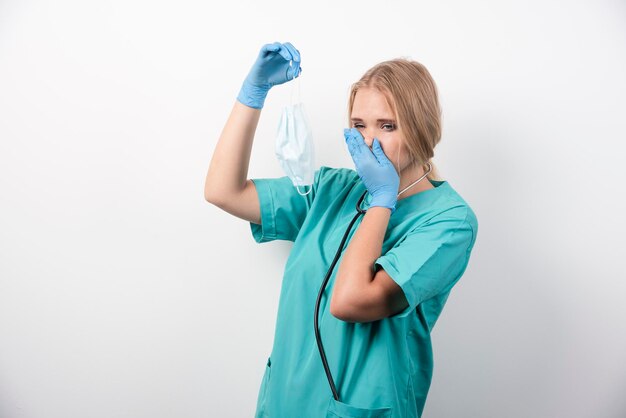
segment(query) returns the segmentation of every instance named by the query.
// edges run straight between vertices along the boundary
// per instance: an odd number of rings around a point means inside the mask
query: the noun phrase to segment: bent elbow
[[[344,303],[338,302],[331,299],[330,309],[329,310],[332,316],[336,318],[345,322],[355,323],[356,322],[361,322],[354,314],[354,310],[352,309]]]
[[[217,197],[208,190],[210,189],[205,188],[204,193],[204,197],[205,201],[212,204],[216,206],[219,206],[219,203]]]

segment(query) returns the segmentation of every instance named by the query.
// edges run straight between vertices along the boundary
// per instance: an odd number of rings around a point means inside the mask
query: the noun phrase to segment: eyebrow
[[[395,120],[393,119],[377,119],[377,122],[388,122],[395,123]],[[359,118],[351,118],[351,121],[363,121],[363,119]]]

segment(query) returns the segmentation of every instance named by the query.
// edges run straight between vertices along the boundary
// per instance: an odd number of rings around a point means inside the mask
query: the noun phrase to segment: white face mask
[[[311,192],[313,183],[315,170],[314,157],[314,147],[311,130],[305,113],[303,104],[301,102],[294,104],[292,99],[292,104],[284,108],[278,126],[275,148],[275,153],[283,170],[291,179],[299,194],[304,196]],[[300,186],[311,185],[309,190],[305,193],[300,192]]]

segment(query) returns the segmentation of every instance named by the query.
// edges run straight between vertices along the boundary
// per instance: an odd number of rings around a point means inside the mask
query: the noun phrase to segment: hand
[[[237,99],[242,103],[250,107],[260,109],[263,107],[265,99],[271,87],[284,83],[299,76],[302,71],[300,67],[301,58],[298,50],[289,42],[282,44],[278,42],[269,44],[265,44],[261,49],[256,60],[243,83]]]
[[[344,136],[358,173],[361,179],[372,196],[370,203],[370,207],[377,206],[388,207],[393,214],[397,201],[397,197],[400,179],[398,174],[394,166],[384,153],[380,145],[379,141],[375,138],[372,146],[372,150],[366,145],[364,139],[359,130],[355,128],[344,129]]]

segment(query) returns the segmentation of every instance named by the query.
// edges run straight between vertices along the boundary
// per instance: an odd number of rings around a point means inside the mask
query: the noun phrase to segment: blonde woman
[[[423,64],[402,58],[378,63],[352,85],[348,106],[348,127],[344,131],[344,145],[354,161],[355,169],[321,166],[315,173],[311,192],[301,196],[289,177],[246,179],[256,125],[270,87],[298,78],[302,71],[300,53],[291,43],[265,44],[243,85],[214,152],[206,178],[205,199],[227,212],[250,222],[252,236],[258,243],[286,239],[294,243],[284,271],[273,348],[269,355],[258,395],[256,417],[287,418],[356,417],[421,417],[433,373],[433,358],[430,334],[452,289],[466,269],[477,234],[477,219],[473,211],[447,180],[440,179],[431,160],[441,136],[441,115],[436,86]]]

